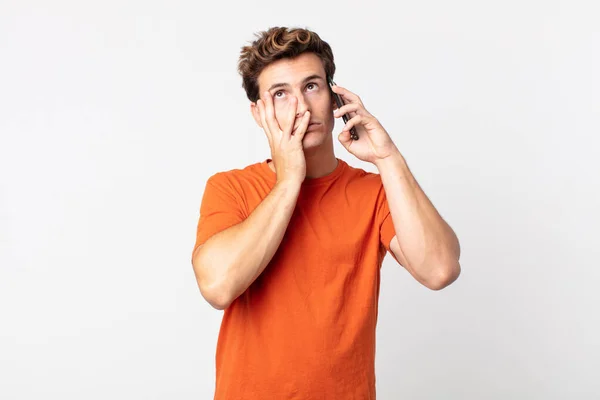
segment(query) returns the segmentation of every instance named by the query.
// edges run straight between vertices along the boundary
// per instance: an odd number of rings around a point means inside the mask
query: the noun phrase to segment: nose
[[[296,118],[298,118],[302,117],[307,110],[310,110],[307,102],[302,94],[298,95],[296,95],[297,101],[298,99]]]

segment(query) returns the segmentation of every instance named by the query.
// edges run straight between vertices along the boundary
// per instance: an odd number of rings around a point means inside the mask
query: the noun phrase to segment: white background
[[[392,136],[424,190],[458,234],[462,247],[462,275],[453,285],[437,293],[422,286],[388,256],[383,265],[376,363],[378,399],[591,399],[600,397],[599,236],[600,33],[597,2],[555,1],[283,2],[204,3],[196,1],[155,1],[41,2],[2,0],[0,12],[0,399],[210,399],[214,389],[214,354],[222,312],[212,309],[199,294],[190,261],[205,180],[215,172],[243,167],[271,156],[265,136],[254,122],[236,70],[240,47],[254,39],[253,33],[276,25],[311,28],[332,46],[337,67],[336,82],[356,93]],[[337,121],[334,133],[336,155],[356,167],[377,171],[348,154],[336,140],[342,124]]]

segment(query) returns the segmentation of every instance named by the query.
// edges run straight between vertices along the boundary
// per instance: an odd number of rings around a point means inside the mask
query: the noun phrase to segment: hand
[[[269,92],[265,91],[262,97],[257,102],[262,127],[266,134],[270,145],[272,158],[274,163],[278,182],[290,182],[300,184],[304,181],[306,174],[306,163],[302,141],[306,132],[310,119],[310,112],[306,111],[297,124],[295,123],[298,103],[297,99],[294,95],[289,99],[289,104],[285,105],[279,111],[280,115],[276,116],[272,98]],[[293,128],[297,125],[296,129]]]
[[[375,164],[384,159],[399,152],[388,133],[382,126],[377,119],[366,110],[359,96],[340,86],[334,85],[331,89],[343,98],[345,105],[338,109],[334,113],[334,117],[338,118],[347,113],[349,120],[338,137],[339,142],[352,154],[361,160]],[[350,130],[353,126],[356,130],[359,138],[358,140],[352,140]]]

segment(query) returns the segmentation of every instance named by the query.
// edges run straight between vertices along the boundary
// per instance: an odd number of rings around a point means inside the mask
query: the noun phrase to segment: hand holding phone
[[[331,78],[328,77],[328,83],[330,87],[330,90],[336,102],[338,109],[342,107],[345,104],[340,96],[331,89],[332,86],[335,85],[335,81],[334,83]],[[353,126],[350,130],[351,137],[354,141],[359,139],[359,137],[356,132],[354,127]],[[343,114],[342,117],[344,123],[347,123],[349,119],[347,115],[348,114]]]

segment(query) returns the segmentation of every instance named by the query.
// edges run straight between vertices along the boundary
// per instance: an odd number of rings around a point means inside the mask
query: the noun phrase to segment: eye
[[[278,94],[283,94],[283,91],[279,91],[275,92],[273,96],[276,97],[280,98],[282,96],[278,96]]]
[[[308,88],[311,86],[316,87],[317,85],[316,83],[312,82],[310,83],[309,83],[305,86]]]

